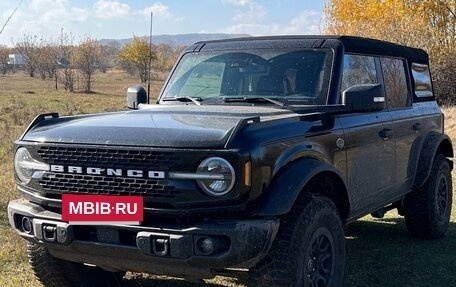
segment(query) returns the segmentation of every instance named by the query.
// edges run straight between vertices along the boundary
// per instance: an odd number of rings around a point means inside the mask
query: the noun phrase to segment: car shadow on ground
[[[346,238],[347,261],[344,284],[345,287],[382,287],[386,286],[390,287],[441,286],[453,286],[456,281],[456,223],[451,222],[447,234],[444,238],[435,240],[425,240],[413,238],[407,231],[403,218],[394,218],[374,219],[367,217],[348,226],[345,231]],[[123,286],[140,287],[229,287],[242,287],[247,286],[232,279],[218,278],[207,283],[191,283],[176,279],[158,278],[139,275],[133,275],[123,281]]]
[[[447,233],[445,237],[437,240],[427,240],[414,238],[408,232],[403,218],[395,218],[373,219],[360,220],[347,227],[346,234],[347,265],[346,269],[345,282],[345,287],[378,286],[399,286],[454,286],[456,279],[456,223],[451,222]]]

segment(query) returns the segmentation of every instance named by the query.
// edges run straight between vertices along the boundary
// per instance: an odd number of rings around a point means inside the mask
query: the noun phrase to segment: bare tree
[[[82,40],[76,50],[75,65],[80,71],[84,79],[84,92],[91,92],[92,78],[96,72],[99,66],[101,50],[101,46],[96,39],[88,37]]]
[[[8,72],[9,65],[8,67],[9,57],[9,50],[8,48],[4,46],[0,46],[0,72],[3,76],[4,75]]]
[[[22,56],[24,62],[24,66],[28,73],[29,73],[30,77],[34,77],[37,69],[38,63],[38,43],[37,36],[29,34],[24,34],[20,40],[20,41],[15,44],[16,51]]]
[[[100,48],[100,55],[98,68],[102,73],[106,73],[108,69],[112,67],[113,65],[113,61],[114,55],[116,51],[111,46],[107,46],[101,45]]]
[[[65,90],[72,92],[74,91],[74,80],[75,76],[74,61],[74,52],[75,48],[73,45],[73,35],[64,33],[62,29],[59,42],[55,50],[54,59],[57,65],[56,81],[60,82],[64,87]]]

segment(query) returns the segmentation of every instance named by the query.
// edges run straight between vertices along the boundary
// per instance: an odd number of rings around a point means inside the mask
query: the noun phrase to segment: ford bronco
[[[15,181],[23,198],[11,201],[8,210],[10,224],[27,242],[27,251],[34,273],[44,286],[119,286],[126,271],[166,275],[195,280],[210,278],[216,275],[245,276],[249,286],[342,286],[345,262],[344,226],[368,214],[378,217],[395,208],[404,217],[408,231],[416,237],[430,239],[443,237],[449,224],[452,200],[452,143],[444,133],[444,117],[434,97],[427,53],[422,50],[371,39],[343,36],[282,36],[248,38],[200,42],[186,49],[171,72],[155,104],[148,104],[146,91],[138,86],[129,88],[127,95],[130,111],[62,117],[55,113],[39,115],[14,144]],[[142,197],[144,216],[139,224],[75,224],[62,220],[62,194],[122,196]]]

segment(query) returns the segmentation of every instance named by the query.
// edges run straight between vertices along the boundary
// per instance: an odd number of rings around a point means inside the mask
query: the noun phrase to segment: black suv
[[[106,286],[119,284],[125,271],[145,272],[193,279],[210,278],[216,275],[248,275],[249,286],[342,286],[345,262],[344,225],[370,213],[380,218],[389,210],[398,209],[410,233],[420,238],[440,238],[448,228],[452,201],[452,143],[444,133],[444,117],[434,98],[427,53],[422,50],[370,39],[342,36],[287,36],[223,40],[197,43],[185,50],[172,71],[156,103],[149,106],[143,87],[131,87],[128,92],[128,105],[133,111],[66,117],[50,114],[38,116],[15,144],[15,181],[24,198],[10,202],[8,208],[10,224],[26,240],[28,255],[35,274],[45,286]],[[145,219],[138,225],[78,225],[62,221],[62,194],[111,195],[137,195],[143,198]]]

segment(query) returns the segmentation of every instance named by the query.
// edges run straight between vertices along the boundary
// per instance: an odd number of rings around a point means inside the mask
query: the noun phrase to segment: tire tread
[[[448,204],[449,212],[451,213],[452,194],[451,173],[450,166],[447,159],[442,154],[438,154],[435,158],[429,177],[423,186],[413,191],[407,195],[404,201],[404,215],[407,228],[412,235],[419,238],[428,239],[436,239],[444,236],[449,222],[445,222],[444,224],[439,223],[434,213],[434,206],[432,205],[435,188],[435,183],[438,179],[439,173],[443,172],[447,178],[447,182],[449,185],[449,200]]]
[[[296,259],[293,253],[300,248],[301,237],[305,232],[305,227],[310,225],[312,220],[318,213],[323,212],[328,213],[332,216],[339,218],[339,222],[340,226],[337,227],[343,235],[343,227],[336,207],[331,200],[323,196],[309,193],[304,193],[298,200],[290,212],[283,219],[278,233],[274,242],[265,259],[256,266],[250,270],[249,287],[260,287],[269,286],[282,287],[297,286],[295,281],[296,277],[290,272],[296,269]],[[339,280],[343,279],[343,270],[345,263],[345,259],[341,257],[342,273]],[[345,258],[345,249],[344,239],[342,238],[341,245]],[[334,286],[340,286],[339,283]]]

